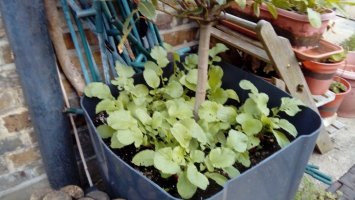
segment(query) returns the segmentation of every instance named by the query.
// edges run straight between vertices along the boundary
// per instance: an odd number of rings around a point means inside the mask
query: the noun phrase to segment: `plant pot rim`
[[[291,20],[293,20],[305,22],[309,23],[308,17],[307,14],[302,14],[298,13],[295,11],[290,11],[280,8],[276,8],[278,15],[280,15]],[[327,21],[334,18],[336,15],[336,14],[333,10],[329,9],[325,9],[326,12],[325,13],[321,13],[321,21]],[[260,8],[270,14],[270,16],[273,16],[269,12],[266,5],[263,3],[260,7]],[[242,9],[235,3],[234,2],[231,6],[231,8],[235,8]],[[251,5],[250,3],[246,5],[251,7]],[[255,15],[254,12],[253,15]],[[275,19],[274,17],[273,19]]]

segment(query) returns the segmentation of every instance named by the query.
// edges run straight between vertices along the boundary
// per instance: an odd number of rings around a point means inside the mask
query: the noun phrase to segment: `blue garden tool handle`
[[[319,172],[319,167],[314,165],[310,165],[310,164],[306,166],[305,173],[308,174],[314,178],[328,185],[331,185],[332,183],[332,178],[329,176],[325,174],[320,171]]]

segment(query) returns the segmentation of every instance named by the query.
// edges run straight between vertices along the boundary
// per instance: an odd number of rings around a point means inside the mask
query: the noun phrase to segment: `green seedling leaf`
[[[143,135],[141,131],[137,128],[134,129],[118,130],[116,131],[117,135],[116,136],[119,142],[123,144],[124,145],[129,145],[135,143],[135,147],[140,146],[141,143],[142,145],[143,139]]]
[[[253,5],[253,11],[255,15],[255,16],[259,17],[260,15],[260,4],[256,2],[254,2]]]
[[[101,101],[96,105],[95,114],[96,112],[96,114],[101,112],[104,111],[111,112],[109,111],[114,111],[114,110],[118,109],[115,104],[115,101],[111,99],[105,99]]]
[[[142,84],[138,84],[136,85],[135,85],[132,91],[132,95],[133,94],[137,97],[141,97],[139,98],[145,97],[149,94],[149,90],[146,85]]]
[[[236,110],[232,107],[228,106],[224,106],[220,108],[217,112],[217,117],[220,121],[225,122],[232,124],[234,121],[235,123],[235,121],[237,114]]]
[[[256,88],[254,84],[247,80],[241,80],[239,84],[240,87],[245,90],[249,90],[253,93],[256,94],[254,93],[258,93],[258,89]]]
[[[169,60],[167,58],[167,52],[163,47],[159,46],[155,46],[151,51],[150,55],[155,59],[159,67],[164,68],[162,67],[166,67],[169,62]]]
[[[180,169],[179,165],[175,162],[173,161],[172,156],[173,152],[171,147],[167,147],[157,150],[154,156],[154,166],[163,173],[168,174],[177,174],[180,170]]]
[[[268,116],[270,112],[270,110],[267,106],[267,104],[269,100],[269,96],[267,94],[263,93],[252,93],[254,94],[249,94],[249,96],[255,103],[259,111],[266,116]]]
[[[175,81],[171,81],[166,87],[166,91],[165,92],[170,96],[173,98],[177,98],[181,96],[183,93],[183,88],[181,84],[179,82]]]
[[[190,157],[192,161],[192,162],[196,163],[200,163],[204,162],[205,158],[205,155],[203,151],[197,150],[192,150],[190,153]]]
[[[238,162],[242,164],[242,165],[246,167],[250,167],[251,163],[249,155],[249,153],[247,150],[246,152],[238,154],[237,159]]]
[[[97,127],[96,126],[97,131],[101,137],[102,138],[104,139],[112,137],[113,133],[114,135],[115,130],[110,127],[111,126],[105,125],[101,125]]]
[[[183,123],[188,130],[190,130],[191,134],[191,136],[199,141],[200,144],[205,145],[207,142],[207,138],[205,133],[201,127],[191,118],[189,118],[185,120],[184,119]]]
[[[211,66],[208,73],[208,83],[211,89],[211,91],[215,91],[216,89],[221,87],[222,83],[223,71],[221,67],[217,66]]]
[[[151,124],[153,129],[157,129],[157,128],[161,127],[161,125],[163,121],[163,116],[160,112],[156,111],[153,113],[152,120]]]
[[[184,155],[185,157],[185,152],[186,152],[182,147],[178,146],[176,146],[175,148],[174,146],[172,157],[174,161],[180,165],[186,165],[185,159]]]
[[[186,76],[186,81],[190,83],[196,85],[197,83],[197,79],[198,71],[197,69],[194,69],[190,70]]]
[[[155,11],[154,3],[153,5],[150,1],[139,1],[138,5],[138,9],[141,14],[150,20],[153,20],[156,14]]]
[[[209,50],[209,55],[212,59],[217,55],[220,53],[224,52],[228,50],[228,46],[227,48],[224,44],[221,43],[217,43],[213,48]]]
[[[241,153],[246,151],[248,146],[248,136],[247,136],[241,132],[237,131],[232,129],[232,130],[229,131],[227,139],[227,143],[228,147],[232,148],[236,151]]]
[[[281,148],[283,148],[287,146],[290,142],[286,136],[285,135],[285,134],[279,131],[275,130],[272,131],[272,132],[275,137],[277,141],[277,142]]]
[[[204,101],[201,105],[198,111],[198,116],[199,114],[200,119],[202,119],[208,122],[213,122],[218,121],[217,117],[217,113],[220,107],[221,106],[217,103],[212,101]]]
[[[108,86],[103,83],[99,82],[94,82],[90,83],[85,87],[84,92],[87,97],[95,97],[101,99],[114,99],[114,98],[111,94],[111,92]]]
[[[195,193],[197,189],[197,187],[188,180],[186,172],[182,173],[179,176],[177,184],[177,189],[180,196],[184,199],[190,199]]]
[[[113,129],[118,130],[128,129],[131,127],[136,126],[137,122],[131,115],[129,111],[121,110],[117,111],[115,111],[109,114],[108,118],[107,116],[107,121],[108,125],[112,127]]]
[[[271,4],[273,3],[265,2],[268,10],[275,20],[277,18],[278,14],[277,10],[275,6],[276,5]]]
[[[195,185],[199,188],[203,190],[205,190],[209,184],[209,182],[206,176],[198,171],[195,165],[193,164],[189,164],[187,168],[187,177],[190,182]]]
[[[138,166],[144,166],[146,167],[155,165],[154,164],[154,158],[155,152],[152,150],[144,150],[139,152],[133,157],[132,162],[132,163]]]
[[[158,88],[160,84],[160,79],[156,72],[151,69],[145,69],[143,73],[144,78],[146,82],[150,87],[154,88]]]
[[[214,173],[206,172],[205,175],[209,178],[213,180],[218,184],[221,186],[225,186],[223,185],[229,180],[226,177],[218,173]]]
[[[228,99],[228,95],[226,91],[225,90],[221,88],[217,88],[208,95],[209,99],[210,100],[216,102],[220,104],[224,104]]]
[[[213,167],[219,168],[223,168],[232,166],[234,164],[235,160],[235,154],[231,149],[227,148],[222,148],[219,147],[212,149],[209,154],[209,159]]]
[[[321,20],[321,16],[319,12],[312,10],[314,9],[308,8],[307,9],[307,13],[308,19],[311,25],[316,28],[320,28],[322,23]]]
[[[278,126],[279,126],[286,131],[291,135],[294,137],[298,136],[297,135],[297,130],[293,124],[292,124],[288,121],[284,119],[280,119],[280,122],[279,120]]]
[[[146,110],[139,108],[135,110],[135,115],[139,120],[140,122],[141,120],[142,124],[146,125],[151,124],[152,119],[149,115]]]
[[[239,102],[240,101],[238,96],[236,92],[235,91],[231,89],[226,89],[228,90],[225,90],[229,99],[231,99],[235,100]]]
[[[135,73],[135,72],[132,67],[127,66],[119,62],[116,62],[116,66],[115,68],[117,72],[118,76],[124,77],[127,78],[131,78]]]
[[[281,98],[281,105],[279,109],[279,110],[284,112],[290,116],[295,116],[301,109],[300,110],[299,106],[304,106],[304,103],[298,99],[286,97],[282,97],[284,98]]]
[[[246,134],[251,135],[258,134],[262,129],[262,124],[260,120],[254,119],[252,115],[248,113],[241,113],[243,114],[239,114],[236,118],[236,121],[243,126],[242,127],[243,130]]]
[[[236,177],[240,175],[240,173],[238,169],[232,166],[228,167],[223,168],[223,171],[227,173],[229,177],[230,179],[231,177],[231,179]]]
[[[147,61],[144,65],[145,70],[146,69],[150,69],[154,71],[155,71],[155,73],[159,76],[161,76],[163,74],[163,70],[155,63],[151,61]]]
[[[189,144],[192,137],[189,130],[182,124],[180,122],[176,122],[170,130],[175,139],[179,142],[180,145],[186,149],[190,148],[189,147]]]
[[[198,56],[195,54],[189,54],[191,55],[186,56],[185,61],[185,67],[189,68],[190,69],[195,69],[197,67],[198,63]]]
[[[117,137],[117,132],[116,132],[112,135],[111,140],[111,145],[110,143],[111,148],[115,149],[116,148],[121,148],[127,145],[124,145],[120,142],[119,141]]]

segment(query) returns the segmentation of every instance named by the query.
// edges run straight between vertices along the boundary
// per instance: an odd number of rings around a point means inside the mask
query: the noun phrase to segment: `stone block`
[[[170,15],[164,13],[161,13],[157,14],[157,16],[155,20],[155,24],[157,25],[158,29],[168,29],[172,28],[173,17]]]
[[[4,125],[8,130],[10,132],[16,132],[31,127],[31,122],[28,111],[24,111],[24,112],[17,114],[12,114],[7,116],[3,118],[4,124]]]
[[[0,157],[0,176],[9,172],[9,171],[7,167],[6,162],[2,159]]]
[[[23,144],[21,140],[17,137],[14,137],[10,138],[5,138],[1,140],[0,141],[0,155],[2,155],[6,153],[14,151],[23,147]]]
[[[15,88],[5,88],[1,90],[0,91],[0,115],[12,109],[24,106],[24,99],[22,91],[19,87]]]
[[[8,158],[11,162],[14,168],[16,168],[22,166],[28,165],[40,159],[40,155],[38,149],[36,148],[30,148],[22,152],[13,154],[8,156]]]
[[[16,69],[14,64],[8,64],[4,65],[0,65],[0,91],[6,88],[20,87],[20,83],[18,73],[17,75]]]
[[[197,29],[195,28],[193,29],[182,30],[180,31],[174,32],[170,32],[163,35],[164,41],[169,44],[173,46],[181,45],[181,44],[195,40]]]
[[[0,45],[0,65],[12,63],[14,62],[14,57],[12,51],[8,42],[7,41],[5,42],[1,42]],[[3,38],[2,40],[4,40]]]

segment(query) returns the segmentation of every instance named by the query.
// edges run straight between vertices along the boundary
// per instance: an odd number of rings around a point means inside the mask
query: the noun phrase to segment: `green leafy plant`
[[[296,129],[288,120],[280,118],[280,113],[293,116],[300,111],[299,107],[303,105],[301,101],[291,98],[285,97],[281,99],[281,105],[272,109],[268,108],[269,95],[260,92],[249,80],[242,80],[239,84],[241,88],[249,92],[249,98],[238,107],[234,106],[239,102],[238,94],[234,90],[221,88],[222,83],[223,69],[215,63],[222,59],[217,55],[226,50],[226,45],[218,44],[209,51],[209,69],[207,79],[207,98],[197,110],[198,120],[194,117],[193,111],[195,100],[192,94],[197,91],[197,75],[198,55],[194,54],[188,55],[182,63],[178,56],[174,56],[173,73],[168,77],[163,77],[163,70],[169,63],[167,56],[168,52],[162,47],[152,48],[151,55],[157,62],[149,61],[145,63],[143,74],[146,84],[134,84],[134,72],[133,68],[117,63],[116,69],[119,77],[111,81],[120,91],[118,98],[111,95],[109,87],[101,83],[91,83],[85,89],[86,96],[102,99],[96,106],[96,113],[105,112],[108,116],[105,124],[98,126],[97,129],[102,138],[110,139],[112,148],[122,148],[126,146],[133,145],[139,150],[132,160],[133,165],[157,168],[163,177],[177,176],[177,190],[180,196],[185,199],[191,198],[195,193],[197,189],[205,190],[212,180],[222,186],[229,178],[233,178],[239,175],[238,164],[247,167],[251,165],[249,151],[256,148],[261,148],[260,143],[261,139],[266,136],[273,137],[280,147],[285,147],[289,142],[289,138],[294,138],[298,134]]]
[[[346,59],[347,53],[347,51],[342,51],[342,52],[334,54],[320,60],[320,62],[325,63],[335,63],[340,62]]]
[[[303,177],[301,185],[298,191],[295,196],[294,200],[318,200],[338,200],[341,195],[342,194],[336,193],[336,194],[329,192],[325,191],[324,189],[319,186],[318,186],[307,177]]]
[[[333,81],[331,84],[329,89],[333,92],[337,94],[339,93],[346,92],[347,90],[346,86],[342,83],[337,81]]]
[[[351,36],[340,44],[346,51],[355,51],[355,34],[352,34]]]

